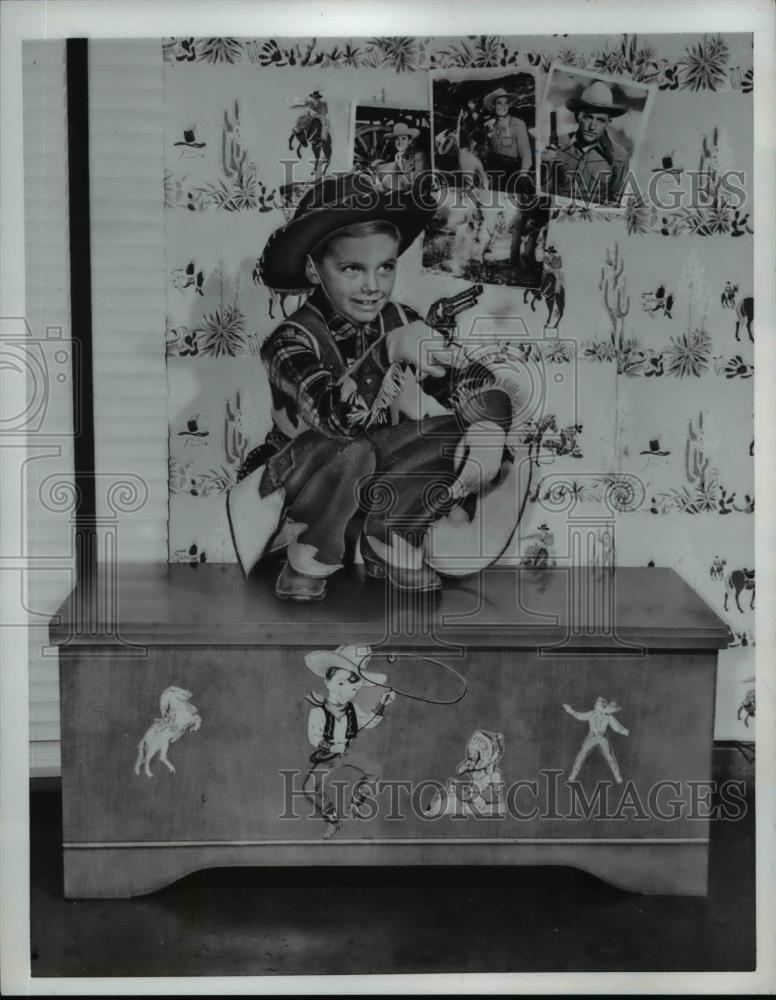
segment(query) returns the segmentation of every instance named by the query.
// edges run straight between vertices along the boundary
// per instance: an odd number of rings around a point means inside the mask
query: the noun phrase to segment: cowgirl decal
[[[467,743],[466,756],[456,767],[456,777],[448,780],[444,794],[437,792],[426,812],[434,816],[455,814],[472,815],[497,815],[503,812],[503,775],[498,765],[504,754],[504,738],[503,733],[477,729]]]

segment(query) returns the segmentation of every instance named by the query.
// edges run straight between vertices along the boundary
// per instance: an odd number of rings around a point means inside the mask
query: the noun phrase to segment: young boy
[[[237,551],[247,573],[265,546],[249,554],[250,523],[245,497],[275,505],[283,526],[274,543],[287,545],[287,560],[275,585],[278,598],[312,602],[324,598],[327,578],[343,566],[346,527],[358,512],[365,515],[360,544],[367,573],[407,590],[438,590],[442,583],[423,558],[422,541],[429,524],[452,509],[452,489],[464,460],[458,447],[468,430],[492,435],[499,469],[504,436],[511,423],[512,405],[507,393],[490,386],[479,371],[455,381],[455,401],[436,385],[438,400],[421,393],[412,420],[399,412],[409,379],[432,377],[444,383],[454,356],[443,336],[423,323],[412,309],[391,301],[398,257],[410,246],[435,211],[429,202],[376,190],[363,173],[326,177],[301,200],[293,219],[270,236],[258,269],[269,288],[287,290],[314,289],[307,302],[272,333],[261,348],[272,392],[273,426],[263,447],[250,455],[229,500],[230,521]]]
[[[350,816],[358,816],[360,807],[382,773],[380,765],[367,756],[351,751],[351,744],[362,730],[373,728],[381,722],[386,706],[396,699],[394,692],[386,689],[372,713],[363,712],[352,700],[365,684],[385,685],[386,675],[365,671],[371,652],[369,647],[343,645],[332,651],[315,651],[305,656],[306,666],[325,681],[326,697],[312,696],[313,707],[308,716],[308,740],[315,750],[309,759],[313,765],[305,778],[303,786],[306,795],[314,804],[317,812],[326,822],[324,835],[327,840],[341,828],[341,816],[323,787],[326,776],[336,767],[347,767],[356,771],[359,777],[353,788],[349,809]]]

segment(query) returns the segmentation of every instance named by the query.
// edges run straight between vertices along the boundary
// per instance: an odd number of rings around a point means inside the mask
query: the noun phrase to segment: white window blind
[[[162,54],[160,41],[96,41],[89,43],[90,200],[92,255],[92,312],[96,493],[100,559],[167,561],[167,392],[164,337],[165,295]],[[30,755],[32,776],[59,774],[59,695],[57,654],[47,643],[48,622],[73,586],[73,412],[70,370],[70,332],[66,45],[61,40],[25,42],[23,55],[26,275],[27,319],[34,341],[45,360],[48,394],[43,425],[29,436],[29,458],[25,471],[30,627]]]
[[[165,349],[165,257],[163,127],[164,103],[161,41],[97,40],[89,44],[90,154],[93,338],[96,492],[96,515],[115,527],[119,561],[167,561],[168,478],[168,430]]]

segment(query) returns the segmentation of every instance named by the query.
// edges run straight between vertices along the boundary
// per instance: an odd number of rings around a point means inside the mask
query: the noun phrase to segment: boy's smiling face
[[[324,256],[316,266],[317,275],[333,305],[339,313],[356,324],[364,324],[374,319],[389,300],[395,283],[398,240],[389,234],[373,234],[359,237],[345,236],[333,239],[328,245]]]

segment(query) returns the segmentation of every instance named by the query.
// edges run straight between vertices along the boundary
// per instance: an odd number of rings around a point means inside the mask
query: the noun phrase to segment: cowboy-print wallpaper
[[[526,508],[508,558],[525,566],[546,566],[567,559],[574,518],[597,517],[604,545],[613,524],[617,564],[674,567],[731,627],[731,644],[720,656],[716,737],[750,739],[754,728],[753,372],[755,327],[752,266],[753,74],[750,35],[701,35],[325,39],[170,38],[163,42],[165,74],[165,179],[170,480],[169,560],[189,563],[235,561],[223,502],[249,452],[263,441],[270,426],[270,392],[259,349],[272,330],[303,301],[300,294],[265,287],[257,264],[269,235],[287,220],[314,180],[356,165],[372,169],[386,188],[400,188],[428,166],[462,179],[465,198],[442,207],[427,230],[400,259],[394,297],[424,315],[433,302],[479,285],[476,303],[458,317],[463,338],[484,325],[499,330],[501,352],[540,365],[545,374],[542,404],[513,432],[538,441]],[[528,218],[495,198],[485,152],[503,162],[528,163],[543,190],[559,195]],[[595,128],[608,183],[584,205],[567,197],[569,165],[579,164],[575,129]]]

